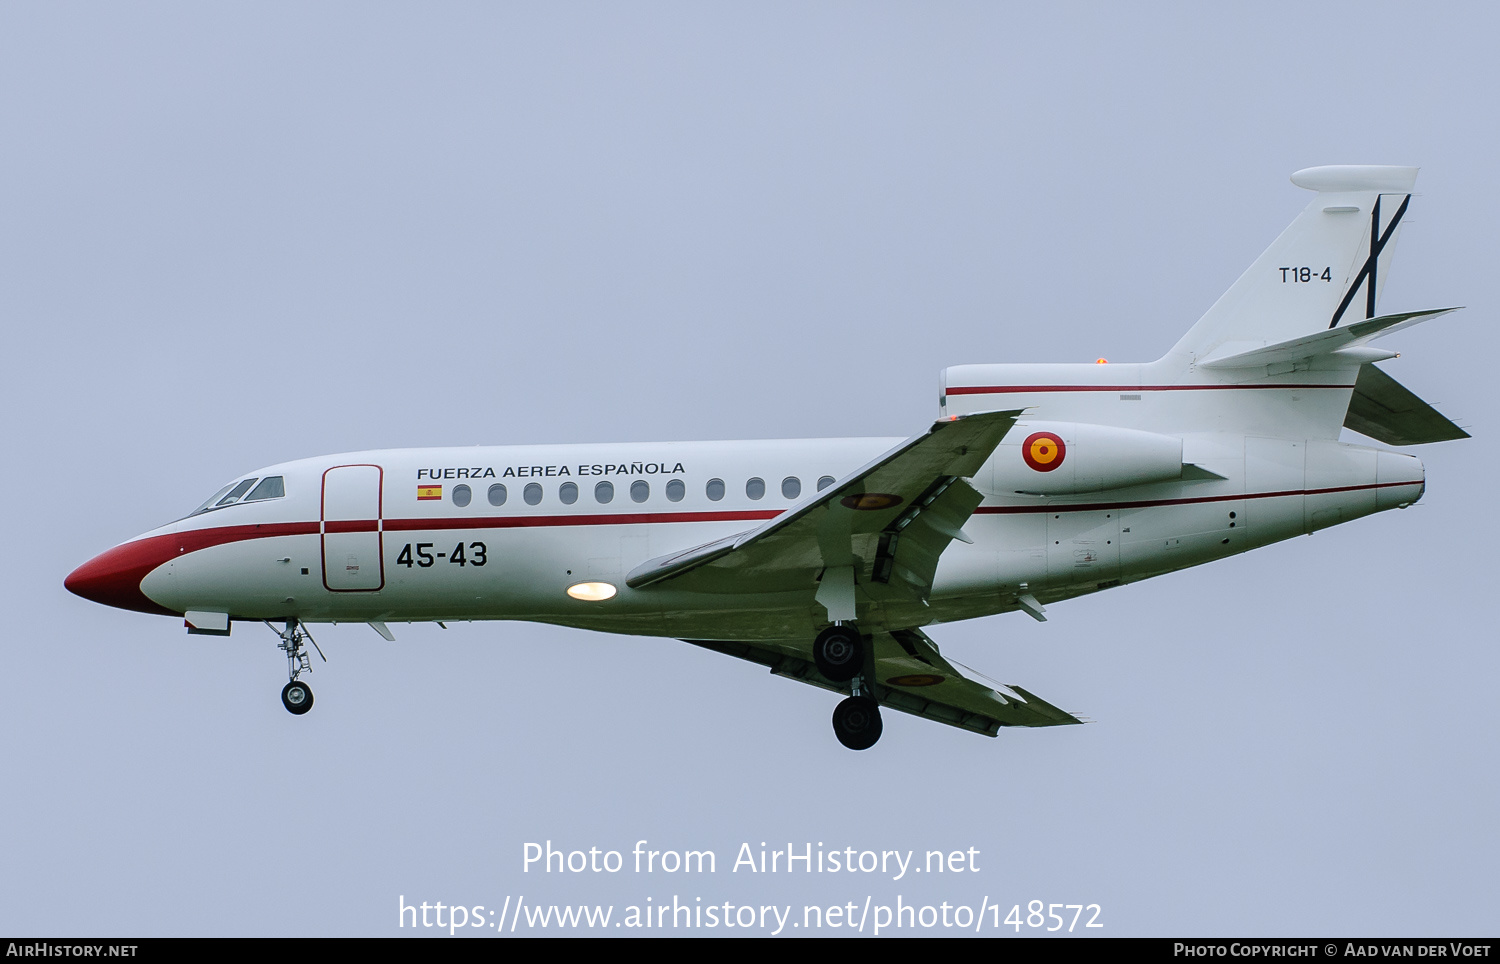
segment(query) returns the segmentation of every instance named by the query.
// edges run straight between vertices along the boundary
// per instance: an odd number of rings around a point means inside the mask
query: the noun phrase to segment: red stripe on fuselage
[[[328,520],[323,523],[323,532],[330,533],[375,532],[380,528],[377,520],[346,520],[336,521]]]
[[[180,556],[217,545],[287,535],[317,534],[317,522],[295,522],[196,529],[139,539],[110,549],[79,567],[65,579],[65,588],[86,599],[119,608],[158,614],[181,615],[158,604],[141,592],[141,582],[150,572]]]
[[[140,539],[112,548],[79,567],[65,579],[65,588],[86,599],[120,608],[158,614],[181,615],[154,602],[141,592],[140,583],[152,570],[182,555],[215,546],[270,537],[319,534],[320,522],[312,521],[193,529]],[[383,522],[384,531],[451,530],[708,522],[765,521],[780,515],[780,510],[727,510],[688,512],[486,517],[452,517],[421,519],[388,519]],[[1235,493],[1188,498],[1018,506],[980,506],[974,514],[1018,514],[1156,507],[1312,495],[1422,485],[1420,479],[1394,482],[1243,494]],[[377,520],[358,520],[325,524],[329,531],[377,531]]]
[[[945,389],[945,395],[1082,392],[1113,392],[1130,393],[1168,391],[1253,390],[1286,389],[1351,389],[1352,384],[1206,384],[1134,386],[1130,385],[1106,385],[1102,386],[1082,385],[984,386],[951,386]]]
[[[65,588],[81,597],[113,607],[156,614],[181,615],[151,600],[141,590],[142,579],[160,566],[189,553],[226,544],[288,535],[314,535],[325,532],[419,531],[426,530],[484,529],[693,522],[764,521],[780,514],[779,510],[727,510],[703,512],[596,514],[565,516],[462,517],[415,519],[365,520],[349,520],[321,523],[315,521],[217,527],[188,530],[138,539],[112,548],[81,565],[64,580]]]
[[[609,514],[484,517],[452,517],[425,519],[385,519],[383,526],[385,531],[416,531],[430,529],[469,529],[547,527],[698,522],[756,521],[772,519],[780,514],[780,510],[724,510],[722,511]]]
[[[975,510],[975,514],[1015,514],[1155,507],[1325,494],[1405,486],[1422,486],[1422,481],[1401,481],[1299,490],[1290,490],[1245,494],[1230,494],[1174,499],[1087,503],[1017,506],[981,506]]]

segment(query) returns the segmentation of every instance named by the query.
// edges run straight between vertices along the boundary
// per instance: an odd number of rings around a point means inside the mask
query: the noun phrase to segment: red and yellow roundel
[[[890,684],[908,687],[916,687],[938,685],[944,681],[944,676],[933,674],[912,674],[888,678],[886,682]]]
[[[842,505],[853,510],[870,511],[885,509],[898,505],[903,501],[901,496],[893,494],[881,493],[866,493],[857,495],[846,496],[840,500]]]
[[[1049,472],[1059,467],[1064,461],[1066,454],[1066,445],[1058,435],[1050,432],[1037,432],[1027,437],[1022,444],[1022,456],[1027,465],[1034,470],[1041,472]]]

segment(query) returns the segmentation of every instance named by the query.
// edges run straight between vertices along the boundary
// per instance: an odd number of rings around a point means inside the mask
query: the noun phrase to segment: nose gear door
[[[379,466],[366,464],[334,467],[324,472],[320,531],[322,543],[323,577],[325,588],[333,592],[374,591],[384,587],[382,497],[383,469]]]

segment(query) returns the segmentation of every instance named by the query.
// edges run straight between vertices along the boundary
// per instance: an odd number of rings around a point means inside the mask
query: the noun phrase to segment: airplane
[[[527,620],[623,634],[674,637],[843,695],[832,715],[836,738],[849,749],[866,750],[882,735],[882,707],[994,737],[1001,727],[1075,724],[1083,721],[1016,685],[1003,685],[942,654],[928,626],[1014,611],[1045,622],[1047,605],[1223,558],[1387,509],[1408,507],[1425,493],[1425,467],[1412,454],[1338,440],[1343,427],[1396,447],[1465,438],[1468,434],[1377,367],[1397,355],[1369,343],[1456,308],[1377,315],[1376,307],[1418,169],[1388,166],[1323,166],[1297,171],[1290,180],[1316,195],[1286,230],[1164,356],[1150,363],[968,364],[942,372],[937,420],[912,437],[393,449],[301,459],[238,475],[186,516],[109,549],[67,575],[65,588],[86,599],[119,608],[184,618],[188,634],[227,636],[235,623],[265,623],[289,661],[282,705],[298,716],[313,706],[308,646],[313,624],[363,622],[391,641],[390,623]]]

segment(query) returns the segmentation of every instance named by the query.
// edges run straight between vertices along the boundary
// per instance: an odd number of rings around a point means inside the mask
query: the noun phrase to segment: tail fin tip
[[[1420,168],[1401,166],[1358,165],[1327,165],[1303,169],[1291,174],[1291,182],[1298,187],[1322,193],[1338,193],[1370,191],[1396,193],[1411,193]]]

